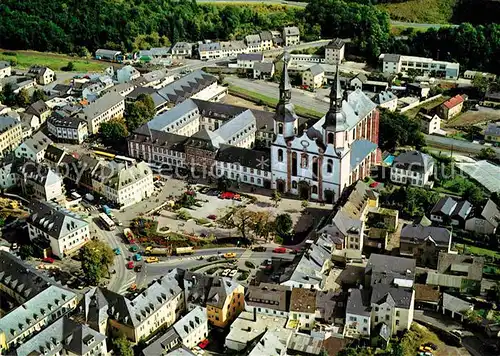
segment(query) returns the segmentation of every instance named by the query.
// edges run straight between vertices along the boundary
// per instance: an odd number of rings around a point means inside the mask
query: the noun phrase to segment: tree
[[[468,201],[474,206],[476,207],[480,207],[485,199],[483,191],[476,185],[474,183],[470,182],[469,183],[465,189],[463,194],[463,198]]]
[[[142,94],[138,96],[136,101],[127,105],[126,116],[126,121],[129,132],[132,132],[136,129],[152,119],[156,113],[156,110],[154,102],[151,96],[146,94]]]
[[[23,88],[19,92],[16,96],[16,104],[20,107],[27,107],[30,103],[30,98],[27,90]]]
[[[301,203],[301,207],[304,209],[307,209],[309,206],[309,202],[307,200],[303,200]]]
[[[279,214],[276,218],[275,223],[275,230],[277,234],[281,236],[285,236],[289,235],[293,227],[293,222],[291,217],[290,214],[284,213],[283,214]]]
[[[134,352],[132,348],[132,343],[122,334],[112,340],[113,348],[117,355],[124,356],[134,356]]]
[[[100,127],[100,134],[104,141],[110,143],[116,142],[120,142],[129,135],[126,124],[124,120],[120,118],[116,118],[106,122],[102,123]]]
[[[70,62],[67,63],[67,65],[61,68],[64,71],[71,71],[75,70],[75,68],[74,63],[70,61]]]
[[[12,84],[10,82],[5,84],[1,93],[0,97],[2,100],[0,101],[8,106],[14,106],[16,103],[16,95],[13,88]]]
[[[274,202],[275,207],[276,209],[281,201],[281,197],[280,193],[275,190],[274,190],[270,199],[270,200]]]
[[[478,159],[483,160],[495,160],[497,155],[495,150],[494,149],[490,147],[486,147],[481,149],[479,154],[477,156]]]
[[[82,267],[83,272],[88,283],[92,285],[97,285],[104,276],[109,275],[109,266],[114,262],[114,253],[107,243],[97,240],[90,241],[80,250]]]
[[[40,89],[36,89],[35,91],[34,89],[31,99],[31,103],[34,103],[40,100],[45,101],[47,100],[45,93]]]
[[[217,181],[217,190],[224,192],[228,190],[231,186],[231,181],[227,178],[228,177],[224,175],[220,177],[219,177]]]
[[[480,98],[484,97],[485,94],[488,88],[488,84],[489,84],[488,80],[481,74],[474,76],[473,80],[472,81],[472,86],[476,89],[477,93]]]
[[[21,258],[21,259],[25,260],[34,255],[34,252],[33,245],[29,244],[30,245],[22,245],[19,250],[19,254]]]
[[[406,115],[400,113],[392,112],[382,109],[380,113],[379,145],[382,150],[386,150],[393,151],[396,147],[403,146],[413,146],[418,149],[425,146],[425,140],[420,128],[420,123],[407,117]]]

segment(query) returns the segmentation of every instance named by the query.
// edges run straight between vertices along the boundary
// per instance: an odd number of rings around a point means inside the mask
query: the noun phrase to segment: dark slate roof
[[[237,60],[254,61],[263,61],[264,57],[263,54],[257,53],[243,53],[237,55]]]
[[[222,144],[217,153],[216,160],[223,162],[234,163],[238,162],[242,166],[261,170],[266,171],[271,171],[270,162],[270,151],[265,151],[255,150],[233,146]]]
[[[0,250],[0,282],[10,288],[15,288],[15,292],[22,296],[24,300],[28,300],[35,296],[55,283],[47,276],[8,252]]]
[[[401,56],[397,54],[384,54],[383,61],[386,62],[399,62]]]
[[[159,95],[169,102],[176,103],[181,102],[199,92],[217,81],[216,77],[201,70],[197,70],[177,80],[158,90],[157,93]]]
[[[260,32],[260,37],[262,41],[272,41],[273,39],[272,33],[269,31],[264,31]]]
[[[63,84],[57,84],[51,89],[54,91],[56,91],[63,94],[68,92],[71,88],[71,86]]]
[[[485,131],[485,135],[490,136],[500,136],[500,123],[489,123]]]
[[[279,311],[288,311],[288,304],[287,295],[289,294],[290,288],[286,286],[264,283],[262,283],[258,286],[252,285],[248,286],[247,291],[245,298],[245,302],[249,305],[255,307],[260,307],[278,310]]]
[[[180,152],[184,152],[184,145],[189,138],[185,136],[175,134],[161,131],[153,130],[149,130],[146,124],[136,130],[133,134],[129,136],[127,140],[130,142],[143,143],[149,144],[150,143],[157,147],[161,147],[163,148]]]
[[[419,244],[431,238],[437,245],[444,246],[448,246],[451,239],[451,232],[445,228],[440,227],[428,226],[423,226],[415,224],[410,225],[406,225],[402,228],[401,233],[400,240],[407,242],[413,242]]]
[[[242,107],[216,102],[207,101],[196,99],[190,99],[195,103],[198,108],[201,115],[205,117],[216,118],[220,120],[228,120],[238,115],[247,110],[247,109]]]
[[[274,63],[270,62],[258,62],[254,64],[254,70],[257,70],[263,73],[266,73],[271,74],[272,71],[274,66]]]
[[[144,349],[142,351],[143,356],[158,356],[163,355],[166,349],[170,347],[171,344],[180,342],[180,338],[178,334],[172,326],[162,335],[158,339],[151,343]]]
[[[228,296],[240,285],[236,282],[228,278],[222,277],[215,277],[212,282],[212,284],[208,296],[207,301],[207,305],[214,306],[218,308],[222,308]]]
[[[371,279],[371,284],[380,283],[384,283],[388,284],[392,283],[395,278],[408,279],[414,280],[415,276],[416,260],[408,258],[376,254],[371,254],[365,269],[365,274],[372,274]]]
[[[59,117],[59,115],[52,115],[46,120],[51,124],[56,127],[62,127],[67,128],[78,129],[78,128],[84,120],[74,116]]]
[[[393,167],[401,169],[422,172],[428,169],[428,168],[434,161],[432,157],[428,155],[418,151],[408,151],[410,152],[405,152],[394,158]]]
[[[26,112],[37,116],[40,117],[40,115],[51,109],[47,106],[43,100],[40,100],[30,105],[25,111]]]
[[[129,99],[135,100],[142,94],[144,94],[149,95],[154,93],[157,91],[153,88],[149,87],[136,87],[133,91],[128,94],[127,94],[126,98]]]
[[[436,215],[440,214],[444,215],[451,216],[451,214],[454,210],[457,203],[453,198],[449,197],[442,197],[434,206],[431,211],[431,214]]]
[[[336,38],[329,42],[327,46],[325,47],[328,48],[341,49],[345,44],[345,43],[342,39],[338,38]]]
[[[314,76],[316,76],[324,73],[324,70],[322,66],[318,64],[316,64],[314,65],[308,69],[312,74]]]
[[[456,272],[462,272],[466,271],[468,279],[475,280],[481,280],[485,259],[482,257],[454,254],[444,252],[440,252],[438,259],[437,272],[441,274],[453,274]]]
[[[409,309],[411,304],[413,289],[411,288],[392,287],[388,285],[382,284],[376,284],[372,286],[372,293],[370,303],[379,305],[386,302],[389,304],[399,308]]]
[[[369,316],[370,314],[369,294],[367,290],[361,289],[355,289],[351,290],[350,294],[347,300],[346,313],[365,316]]]
[[[184,291],[186,295],[186,299],[188,303],[193,303],[199,305],[205,305],[213,282],[213,277],[198,273],[194,273],[189,271],[178,270],[179,274],[179,279],[184,287]],[[187,287],[189,283],[189,289]]]
[[[186,142],[186,146],[194,147],[205,150],[213,151],[217,151],[219,147],[218,142],[222,140],[218,135],[203,128],[197,132],[189,138]]]

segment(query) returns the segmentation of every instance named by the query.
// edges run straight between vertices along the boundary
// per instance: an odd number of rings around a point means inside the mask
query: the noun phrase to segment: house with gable
[[[436,223],[441,224],[449,224],[463,228],[465,227],[465,223],[472,211],[472,205],[466,200],[455,200],[453,197],[445,196],[440,199],[434,206],[431,211],[430,216],[430,220]]]
[[[417,261],[417,265],[424,267],[436,267],[438,262],[438,257],[440,252],[451,253],[451,246],[452,236],[451,231],[443,227],[425,226],[417,224],[408,224],[402,228],[400,236],[400,255],[413,258]]]
[[[36,133],[32,137],[27,139],[22,143],[18,146],[14,152],[16,157],[21,158],[27,159],[37,163],[41,163],[43,161],[47,147],[52,144],[52,141],[40,131]]]
[[[500,210],[498,206],[489,198],[483,209],[467,219],[465,223],[465,229],[468,231],[472,231],[477,233],[489,235],[493,235],[497,229],[500,223]]]

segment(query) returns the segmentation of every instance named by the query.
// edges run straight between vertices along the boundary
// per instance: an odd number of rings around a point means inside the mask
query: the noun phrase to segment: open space
[[[500,120],[500,110],[492,109],[493,108],[480,107],[478,111],[467,111],[448,121],[442,126],[449,127],[466,126],[493,121]]]
[[[412,0],[404,2],[381,4],[378,7],[387,11],[392,19],[411,22],[444,24],[451,23],[452,20],[454,7],[457,1],[455,0]]]

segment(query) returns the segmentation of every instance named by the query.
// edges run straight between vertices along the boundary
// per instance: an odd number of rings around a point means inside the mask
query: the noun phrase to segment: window
[[[332,159],[328,159],[327,164],[327,173],[332,173],[333,171],[333,161]]]
[[[280,123],[278,125],[278,134],[283,134],[283,125],[284,124]]]
[[[386,321],[389,321],[390,320],[390,316],[388,315],[386,315],[385,318]]]
[[[296,181],[292,181],[292,189],[297,189],[297,182]]]
[[[329,144],[333,144],[334,142],[334,133],[330,133],[332,132],[328,133],[327,138],[327,143]]]
[[[312,194],[317,194],[318,193],[318,189],[317,186],[313,186],[312,189]]]
[[[284,150],[280,149],[278,151],[278,160],[279,162],[283,162],[283,151]]]
[[[399,320],[398,321],[397,319],[395,323],[397,327],[399,324]]]
[[[399,317],[400,315],[400,311],[396,311],[396,317]]]

